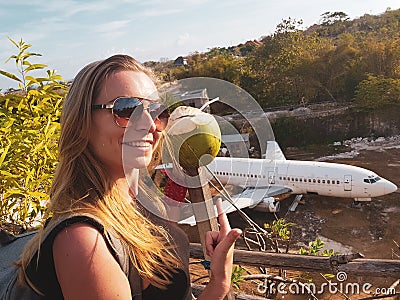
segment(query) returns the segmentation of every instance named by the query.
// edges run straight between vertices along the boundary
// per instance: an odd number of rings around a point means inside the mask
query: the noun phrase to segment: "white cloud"
[[[189,33],[185,33],[178,36],[178,37],[176,41],[176,45],[181,47],[186,45],[192,41],[193,39]]]
[[[182,9],[166,9],[160,8],[158,9],[152,9],[143,11],[142,15],[146,17],[156,17],[161,16],[174,14],[182,12]]]
[[[98,1],[91,3],[83,3],[79,1],[68,0],[50,1],[46,1],[36,0],[35,6],[38,5],[38,11],[47,12],[53,12],[62,13],[65,17],[69,17],[82,12],[89,12],[91,13],[100,11],[104,11],[108,9],[112,8],[112,1]]]
[[[94,27],[94,31],[100,33],[116,33],[115,31],[119,30],[128,26],[131,21],[129,20],[120,20],[118,21],[114,21],[101,24],[97,25]]]

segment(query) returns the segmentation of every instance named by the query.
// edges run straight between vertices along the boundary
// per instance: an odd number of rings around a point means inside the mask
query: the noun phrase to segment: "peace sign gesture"
[[[210,281],[203,293],[199,297],[199,299],[222,299],[228,292],[230,288],[232,269],[234,244],[235,242],[241,234],[241,229],[231,229],[228,219],[225,213],[223,212],[221,204],[221,199],[219,198],[216,203],[218,215],[218,219],[220,227],[220,231],[210,231],[206,233],[206,252],[211,257],[210,272]]]

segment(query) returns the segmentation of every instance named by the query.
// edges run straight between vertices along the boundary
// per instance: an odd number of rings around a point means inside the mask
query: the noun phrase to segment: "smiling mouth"
[[[151,147],[152,145],[152,143],[151,142],[143,141],[134,141],[130,142],[124,142],[121,144],[127,145],[133,147]]]

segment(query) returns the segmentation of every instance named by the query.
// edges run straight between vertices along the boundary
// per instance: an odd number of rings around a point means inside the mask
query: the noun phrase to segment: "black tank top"
[[[53,243],[57,234],[65,228],[75,223],[82,222],[90,225],[95,228],[105,237],[104,227],[93,219],[85,216],[77,216],[63,221],[55,227],[42,244],[40,250],[39,261],[37,261],[37,253],[32,259],[27,268],[26,272],[29,279],[44,295],[44,300],[64,300],[62,293],[61,288],[58,282],[53,257]],[[184,265],[184,269],[177,269],[176,272],[171,274],[171,284],[167,286],[164,291],[154,286],[150,285],[142,291],[142,300],[163,299],[186,299],[191,299],[190,283],[188,267]],[[186,252],[185,248],[189,250],[189,243],[187,240],[187,245],[183,245],[187,239],[186,234],[176,226],[171,224],[167,229],[176,242],[178,249],[178,253]],[[106,243],[110,251],[117,260],[116,254],[105,238]],[[187,265],[188,259],[188,254],[184,253],[182,259]]]

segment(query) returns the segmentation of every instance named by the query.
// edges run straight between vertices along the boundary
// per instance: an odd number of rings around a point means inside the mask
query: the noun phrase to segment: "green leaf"
[[[32,56],[42,56],[42,55],[38,53],[34,53],[28,52],[26,54],[25,52],[22,56],[21,54],[21,59],[27,60],[26,59]]]
[[[19,44],[18,46],[17,42],[15,42],[12,38],[8,37],[8,40],[14,44],[17,48],[19,48]]]
[[[33,197],[40,200],[47,200],[49,199],[49,195],[47,193],[36,191],[28,191],[28,194]]]
[[[9,63],[7,62],[12,59],[17,59],[17,56],[13,55],[11,55],[5,62],[5,63]]]
[[[0,69],[0,74],[2,74],[2,75],[14,80],[22,83],[22,80],[18,78],[18,77],[11,73],[1,70]]]
[[[25,72],[28,72],[33,70],[42,69],[48,66],[45,64],[34,64],[30,65],[27,69],[26,67]]]
[[[10,142],[4,149],[2,149],[3,151],[0,157],[0,168],[1,168],[7,154],[10,148],[11,144]]]
[[[4,170],[0,170],[0,175],[5,176],[3,177],[17,178],[20,176],[16,175]]]

